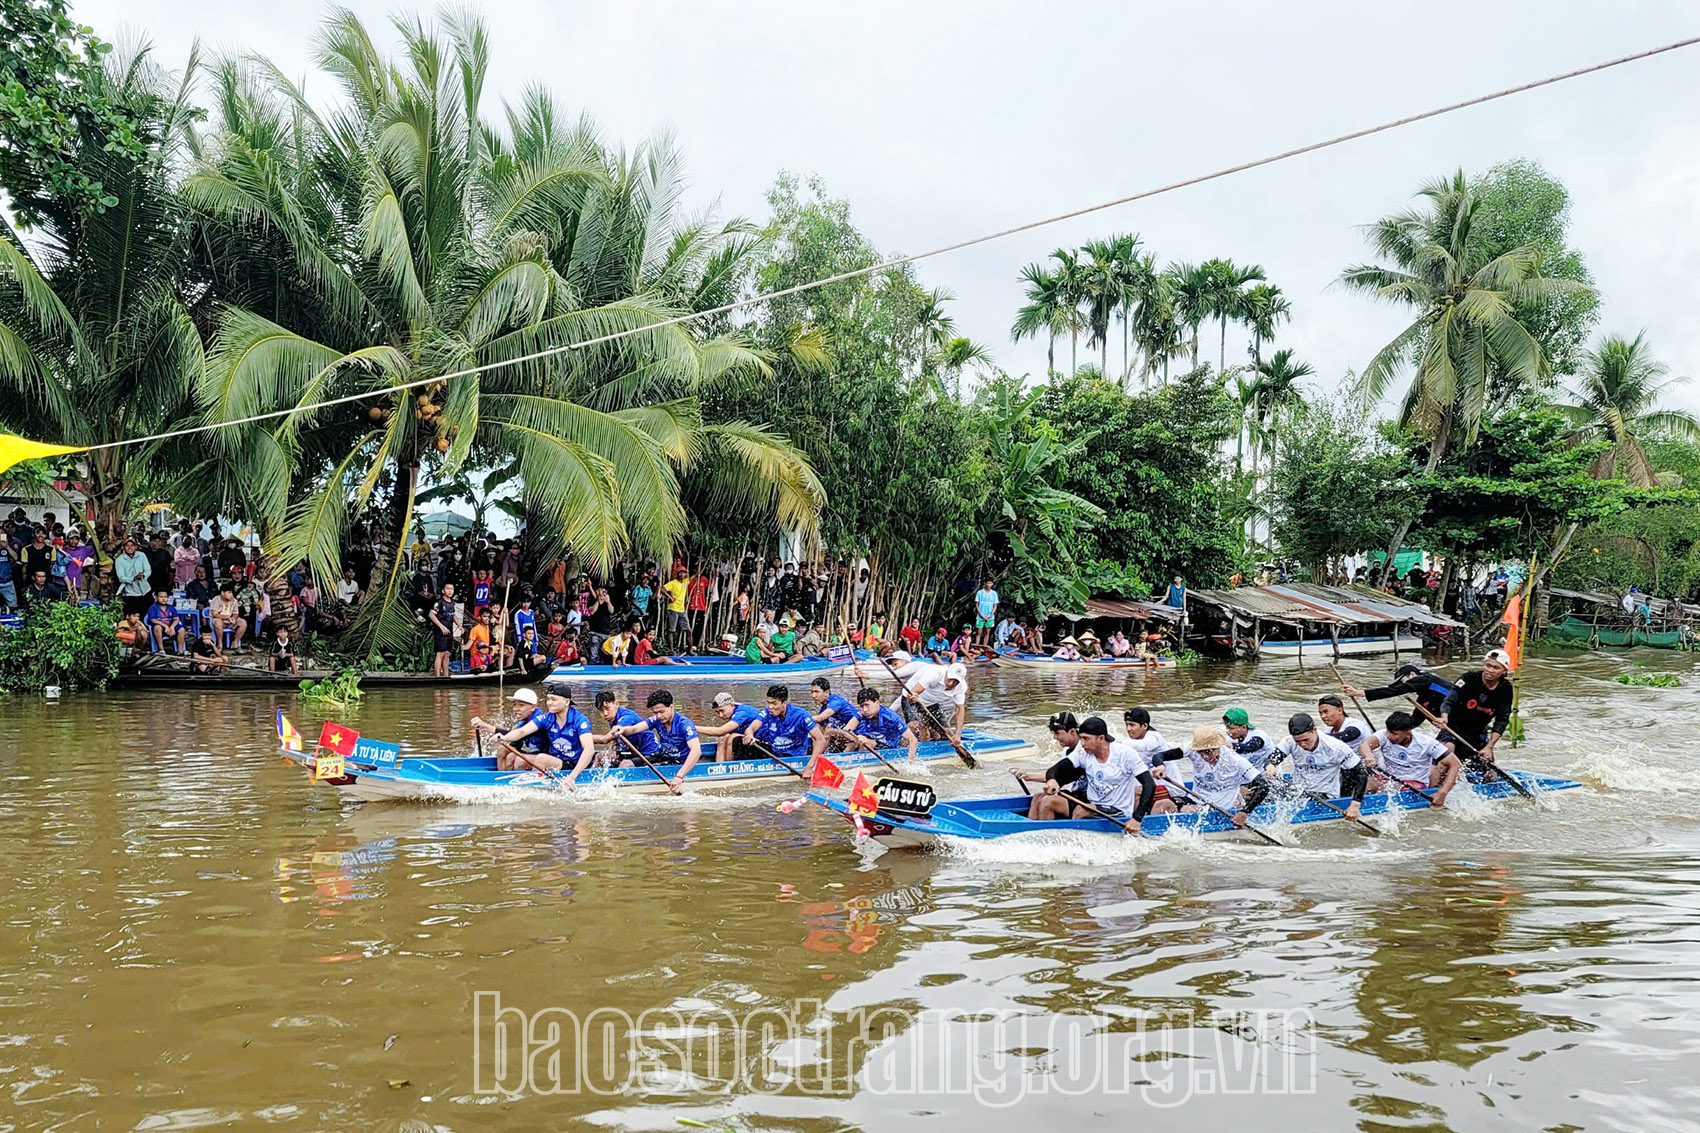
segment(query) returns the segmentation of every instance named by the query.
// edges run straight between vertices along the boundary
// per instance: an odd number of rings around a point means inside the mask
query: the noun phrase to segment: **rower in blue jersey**
[[[643,722],[643,718],[631,708],[621,705],[615,693],[605,690],[596,694],[594,703],[599,716],[610,728],[609,732],[593,736],[593,743],[598,746],[613,745],[611,756],[622,767],[636,766],[638,761],[633,753],[632,748],[653,762],[660,753],[660,743],[654,731],[647,730],[629,735],[624,734]]]
[[[533,769],[549,774],[559,770],[572,761],[573,766],[565,781],[569,786],[590,762],[594,754],[590,720],[572,704],[570,688],[563,684],[552,684],[545,687],[544,708],[531,714],[527,720],[498,737],[507,749],[497,759],[498,770],[510,771]],[[544,750],[535,753],[523,751],[513,746],[535,735]],[[482,724],[483,728],[496,733],[492,725]]]
[[[659,751],[650,761],[656,764],[678,764],[679,768],[669,781],[672,787],[678,788],[686,775],[701,757],[701,744],[697,726],[687,717],[675,709],[671,692],[665,689],[658,689],[650,694],[645,703],[652,714],[636,724],[616,724],[610,731],[613,736],[653,736],[659,744]]]
[[[809,692],[815,709],[810,713],[814,720],[830,733],[834,729],[844,729],[857,714],[856,708],[843,696],[832,692],[829,679],[823,676],[812,679]]]
[[[789,691],[786,686],[775,684],[767,689],[766,710],[758,719],[747,726],[742,734],[747,741],[765,748],[784,759],[793,760],[805,754],[809,756],[804,772],[806,776],[812,774],[815,759],[825,748],[825,736],[814,718],[805,710],[789,703]]]
[[[919,740],[916,734],[899,714],[882,704],[879,692],[871,687],[863,687],[857,695],[858,711],[843,727],[828,727],[826,734],[829,741],[837,741],[847,748],[877,751],[905,747],[909,759],[916,758]]]
[[[716,694],[712,701],[712,710],[721,722],[714,725],[698,725],[699,736],[717,739],[715,756],[716,762],[748,757],[754,753],[739,750],[744,731],[752,722],[760,719],[762,713],[755,707],[738,703],[731,693],[723,691]]]

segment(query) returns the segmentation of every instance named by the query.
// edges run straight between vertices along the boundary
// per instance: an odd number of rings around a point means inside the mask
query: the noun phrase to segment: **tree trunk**
[[[1056,335],[1052,334],[1049,338],[1047,352],[1047,380],[1049,375],[1056,372],[1055,359],[1055,351]]]
[[[1078,363],[1078,327],[1072,329],[1071,334],[1071,376],[1077,375]]]
[[[1453,410],[1450,406],[1443,414],[1436,431],[1424,472],[1425,475],[1432,475],[1437,468],[1446,449],[1453,420]],[[1394,560],[1414,522],[1414,517],[1404,521],[1399,525],[1386,553],[1386,557],[1380,577],[1379,585],[1385,588],[1394,568]]]
[[[116,595],[115,559],[121,553],[128,515],[128,486],[122,449],[107,449],[90,455],[85,461],[85,492],[88,501],[95,546],[101,551],[94,576],[98,583],[100,594],[108,598]]]
[[[1218,370],[1219,374],[1225,371],[1225,345],[1226,325],[1227,319],[1225,315],[1220,319],[1220,342],[1219,365]]]

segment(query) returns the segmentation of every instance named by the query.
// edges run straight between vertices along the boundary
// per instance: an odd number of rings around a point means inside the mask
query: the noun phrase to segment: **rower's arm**
[[[1268,795],[1272,785],[1269,779],[1260,774],[1255,781],[1247,785],[1245,789],[1246,795],[1242,810],[1248,814],[1256,809]]]
[[[1155,780],[1151,772],[1147,770],[1139,774],[1136,778],[1139,788],[1138,802],[1133,813],[1130,817],[1130,823],[1136,825],[1148,814],[1155,800]]]
[[[1406,680],[1395,682],[1386,686],[1365,690],[1364,698],[1372,702],[1416,694],[1429,686],[1427,681]]]
[[[536,724],[529,720],[506,733],[499,736],[501,742],[511,744],[519,740],[536,733],[538,729]]]
[[[674,778],[681,779],[698,763],[702,754],[701,743],[699,737],[692,737],[688,743],[688,755]]]
[[[910,760],[917,759],[919,739],[913,729],[906,727],[902,740],[907,750],[907,755]]]
[[[817,725],[810,730],[812,757],[817,757],[824,752],[826,745],[826,737],[823,729]]]
[[[1072,761],[1065,757],[1054,764],[1046,771],[1045,778],[1057,782],[1059,786],[1064,786],[1084,776],[1084,771]]]

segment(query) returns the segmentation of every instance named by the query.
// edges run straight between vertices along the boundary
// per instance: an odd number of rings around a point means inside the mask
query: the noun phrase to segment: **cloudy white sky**
[[[509,96],[540,80],[568,106],[589,112],[612,138],[635,142],[661,127],[674,130],[687,155],[696,205],[718,198],[726,213],[764,217],[764,195],[781,169],[818,174],[880,248],[914,252],[1700,32],[1700,5],[1642,0],[1486,3],[1433,0],[1421,6],[1350,3],[1028,3],[951,0],[840,3],[493,0],[478,6],[492,28],[494,93]],[[1315,365],[1324,386],[1365,361],[1401,325],[1398,313],[1329,286],[1344,265],[1367,257],[1357,226],[1404,206],[1421,182],[1461,167],[1473,173],[1514,156],[1536,159],[1570,187],[1573,240],[1584,252],[1605,298],[1601,328],[1631,333],[1643,328],[1676,374],[1700,373],[1700,45],[1686,50],[1177,193],[925,262],[920,278],[954,291],[957,324],[1013,372],[1043,372],[1044,344],[1011,345],[1007,330],[1021,298],[1017,270],[1059,245],[1131,230],[1164,260],[1224,256],[1260,264],[1293,301],[1295,319],[1278,340]],[[126,32],[150,37],[165,60],[181,59],[195,37],[214,50],[264,51],[323,100],[335,95],[329,80],[312,74],[311,36],[325,9],[299,3],[79,0],[74,13],[109,39]],[[357,0],[349,5],[378,28],[400,7]],[[1700,385],[1687,386],[1676,400],[1700,410]],[[1230,332],[1230,361],[1244,347]]]

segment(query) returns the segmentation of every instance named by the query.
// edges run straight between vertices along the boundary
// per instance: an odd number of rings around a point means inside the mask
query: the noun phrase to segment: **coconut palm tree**
[[[1510,387],[1532,387],[1544,378],[1546,363],[1537,340],[1518,319],[1517,310],[1539,309],[1546,300],[1586,290],[1584,285],[1539,275],[1540,249],[1529,244],[1489,258],[1470,234],[1478,197],[1460,170],[1450,179],[1434,180],[1421,189],[1425,207],[1386,217],[1368,229],[1370,244],[1387,263],[1347,267],[1340,279],[1346,287],[1413,309],[1416,317],[1371,360],[1359,377],[1359,390],[1372,402],[1380,400],[1408,368],[1411,372],[1399,413],[1400,424],[1430,441],[1426,471],[1432,474],[1456,434],[1471,443],[1489,404],[1491,383],[1496,374]],[[1409,520],[1398,527],[1387,554],[1384,577],[1409,529]]]
[[[1026,338],[1036,338],[1042,335],[1047,339],[1047,374],[1056,372],[1054,355],[1057,336],[1069,329],[1071,320],[1061,283],[1057,276],[1038,264],[1028,264],[1021,270],[1020,277],[1024,284],[1027,301],[1018,311],[1011,332],[1011,340],[1018,343]]]
[[[1661,435],[1700,442],[1700,419],[1687,410],[1654,408],[1665,393],[1689,379],[1666,377],[1669,368],[1655,358],[1642,330],[1632,341],[1617,335],[1606,336],[1597,348],[1584,354],[1584,370],[1573,383],[1576,403],[1556,406],[1576,425],[1578,438],[1606,440],[1612,446],[1600,455],[1593,467],[1594,475],[1602,479],[1622,476],[1642,488],[1658,486],[1657,474],[1648,460],[1643,441]]]
[[[416,21],[398,21],[407,63],[385,60],[356,16],[334,14],[319,39],[318,62],[342,83],[346,104],[320,115],[274,67],[227,64],[219,71],[218,126],[184,192],[205,219],[206,269],[235,301],[221,311],[200,398],[209,420],[232,421],[277,408],[296,411],[278,422],[220,429],[192,483],[259,520],[268,552],[280,563],[307,559],[321,578],[338,574],[344,531],[369,517],[399,549],[410,526],[422,469],[441,481],[466,465],[513,459],[537,554],[566,550],[592,566],[628,547],[663,555],[683,532],[679,476],[696,463],[724,472],[723,500],[773,515],[784,527],[811,529],[819,508],[819,482],[791,444],[758,425],[704,423],[695,392],[705,383],[768,363],[736,338],[699,339],[684,325],[656,325],[724,296],[754,238],[747,225],[678,217],[682,179],[677,151],[665,136],[628,153],[608,151],[585,122],[565,126],[546,95],[532,90],[508,114],[505,132],[480,114],[488,51],[483,26],[470,17],[450,18],[442,33]],[[415,629],[399,598],[400,555],[388,556],[354,627],[357,649],[406,649]],[[636,334],[590,348],[579,344],[614,331]]]
[[[181,424],[203,363],[203,349],[186,275],[188,229],[171,180],[171,167],[182,157],[193,118],[191,83],[198,66],[195,50],[180,76],[156,67],[146,46],[107,57],[98,95],[133,114],[146,153],[141,160],[92,146],[76,156],[78,168],[99,182],[116,203],[99,213],[62,198],[38,201],[39,227],[28,243],[0,220],[0,424],[11,430],[63,444],[85,446],[152,435]],[[160,456],[157,446],[128,446],[90,451],[81,461],[98,544],[113,553],[130,509],[130,492]]]

